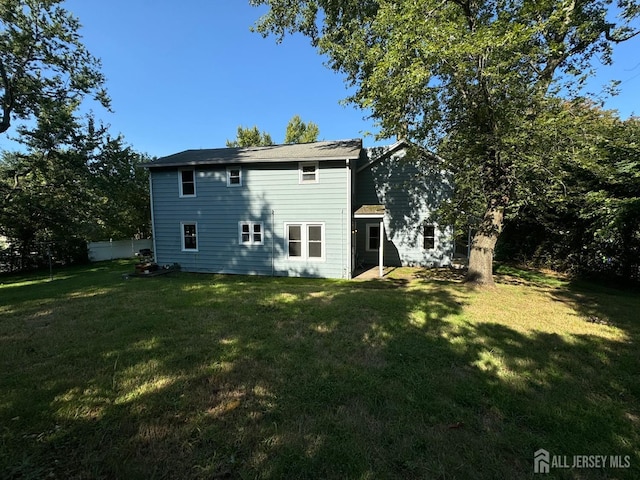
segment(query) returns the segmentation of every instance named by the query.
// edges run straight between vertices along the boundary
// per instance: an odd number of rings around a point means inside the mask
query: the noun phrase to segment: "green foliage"
[[[62,0],[3,0],[0,7],[0,133],[9,129],[13,120],[18,119],[22,120],[37,117],[51,100],[68,103],[77,102],[86,95],[91,95],[105,107],[109,108],[109,99],[102,86],[105,80],[100,70],[100,61],[89,53],[80,40],[78,19],[60,6]]]
[[[555,134],[554,148],[548,151],[549,165],[560,164],[562,176],[557,176],[556,181],[547,181],[548,194],[531,197],[518,203],[520,211],[517,219],[514,215],[507,224],[506,236],[501,247],[501,254],[576,273],[640,280],[640,143],[640,119],[634,118],[622,121],[614,112],[603,111],[588,104],[565,104],[562,122],[556,121],[553,127]],[[545,187],[542,174],[538,182],[539,188]],[[564,144],[564,154],[558,147]]]
[[[124,143],[123,137],[113,138],[107,137],[101,145],[95,157],[89,164],[94,192],[94,217],[98,221],[92,224],[91,239],[98,240],[109,238],[143,238],[151,236],[150,213],[149,178],[148,171],[139,165],[151,160],[148,156],[137,152]]]
[[[289,121],[286,128],[284,143],[290,144],[293,143],[308,143],[317,141],[319,134],[319,127],[311,121],[304,123],[299,115],[295,115]],[[226,146],[230,148],[237,147],[245,147],[268,146],[273,145],[274,143],[270,134],[266,132],[261,132],[257,126],[249,127],[244,127],[240,126],[237,128],[236,139],[232,141],[227,139]]]
[[[96,128],[93,118],[79,119],[75,114],[84,97],[90,96],[109,109],[109,99],[103,87],[105,81],[99,60],[90,54],[81,42],[79,20],[61,6],[62,0],[7,0],[0,3],[0,133],[7,131],[15,121],[25,121],[17,126],[18,139],[27,151],[18,153],[4,152],[0,161],[0,234],[8,237],[11,244],[11,268],[25,268],[37,266],[51,254],[64,263],[86,260],[86,240],[101,230],[131,230],[130,225],[114,227],[115,221],[98,208],[105,194],[94,170],[97,154],[103,163],[107,155],[103,142],[106,128]],[[136,183],[137,194],[130,199],[145,198],[147,187],[143,190]],[[109,203],[115,208],[123,208],[119,198]],[[119,183],[120,191],[130,184]]]
[[[227,140],[226,145],[228,148],[238,147],[269,146],[274,144],[270,135],[266,132],[260,132],[257,126],[247,127],[238,126],[237,130],[236,139],[232,141]]]
[[[284,143],[289,144],[311,143],[318,140],[319,132],[319,127],[314,123],[310,121],[305,124],[299,116],[295,115],[287,124]]]
[[[122,138],[112,139],[107,136],[105,127],[97,127],[91,116],[84,120],[77,118],[74,105],[62,102],[48,102],[39,113],[36,126],[31,129],[19,127],[20,139],[26,149],[26,153],[3,153],[0,159],[0,235],[6,236],[11,244],[9,269],[19,269],[35,267],[48,262],[48,252],[52,251],[57,261],[64,263],[75,262],[87,258],[85,245],[84,254],[79,246],[87,241],[115,237],[149,236],[150,232],[150,214],[147,173],[137,166],[146,158],[123,144]]]

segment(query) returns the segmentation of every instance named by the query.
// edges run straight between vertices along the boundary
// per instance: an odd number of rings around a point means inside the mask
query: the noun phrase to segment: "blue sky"
[[[321,139],[327,140],[364,137],[365,147],[379,143],[365,133],[376,131],[373,121],[366,119],[366,112],[338,103],[349,94],[342,77],[323,65],[323,60],[302,36],[289,36],[279,46],[272,37],[265,39],[249,30],[263,11],[249,6],[248,0],[112,0],[106,1],[68,0],[64,5],[80,19],[84,42],[92,53],[101,59],[114,112],[110,113],[98,106],[94,108],[95,115],[110,125],[113,134],[121,133],[134,149],[155,156],[163,156],[187,149],[224,147],[226,139],[234,139],[238,125],[258,127],[270,133],[275,142],[282,142],[287,121],[296,114],[319,125]],[[623,118],[640,111],[640,36],[618,47],[614,52],[614,67],[598,67],[598,75],[590,84],[593,90],[612,78],[622,79],[622,94],[607,101],[606,107],[618,109]]]
[[[158,157],[191,148],[224,147],[227,139],[234,139],[238,125],[258,127],[270,133],[276,143],[282,142],[288,120],[296,114],[319,125],[321,139],[329,140],[361,137],[374,128],[372,122],[364,120],[365,112],[338,104],[348,93],[341,77],[323,65],[323,60],[301,35],[290,37],[278,46],[273,38],[266,39],[249,29],[264,11],[250,6],[248,0],[185,0],[181,2],[160,0],[112,0],[106,1],[68,0],[65,5],[82,21],[84,42],[92,53],[101,58],[114,113],[95,108],[95,113],[111,125],[114,133],[121,132],[135,149]],[[366,141],[372,145],[373,137]]]

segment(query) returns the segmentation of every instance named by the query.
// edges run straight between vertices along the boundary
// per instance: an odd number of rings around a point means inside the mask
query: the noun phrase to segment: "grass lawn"
[[[640,478],[640,295],[522,270],[501,268],[496,290],[471,290],[453,277],[434,276],[431,271],[394,270],[385,281],[346,281],[207,275],[176,273],[153,278],[123,280],[121,273],[134,271],[131,262],[109,262],[56,272],[52,282],[46,275],[0,277],[0,477],[9,479],[298,478],[408,479]],[[629,468],[604,468],[551,468],[551,475],[533,475],[533,455],[541,447],[571,463],[574,455],[615,455]]]

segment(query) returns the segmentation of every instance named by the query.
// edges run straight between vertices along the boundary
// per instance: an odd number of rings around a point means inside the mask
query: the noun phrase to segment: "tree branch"
[[[0,133],[7,131],[9,129],[11,121],[11,115],[15,100],[13,95],[13,91],[4,63],[0,57],[0,77],[2,80],[4,91],[4,95],[2,99],[2,104],[3,116],[0,125]]]
[[[635,37],[636,36],[640,34],[640,30],[628,34],[628,35],[618,38],[616,37],[611,34],[611,28],[614,26],[610,24],[605,32],[605,38],[609,41],[616,43],[621,43]]]

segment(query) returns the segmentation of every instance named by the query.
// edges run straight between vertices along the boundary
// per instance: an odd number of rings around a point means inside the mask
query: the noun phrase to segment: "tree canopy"
[[[529,174],[547,170],[547,179],[557,177],[559,165],[549,161],[553,155],[539,155],[554,146],[531,142],[530,134],[554,129],[557,95],[574,95],[592,72],[592,59],[609,64],[613,45],[637,34],[638,3],[634,0],[619,1],[618,17],[612,0],[485,1],[471,0],[300,0],[249,0],[252,5],[267,5],[269,9],[254,28],[264,35],[274,34],[279,42],[286,34],[298,32],[308,36],[333,69],[343,73],[354,92],[347,100],[372,112],[380,127],[379,137],[401,136],[439,152],[447,159],[456,181],[456,197],[453,202],[459,212],[479,219],[472,242],[468,279],[483,284],[492,284],[492,258],[506,215],[512,214],[519,201],[534,191]]]
[[[257,126],[247,127],[238,126],[235,140],[227,140],[226,145],[228,148],[239,147],[266,146],[273,145],[274,143],[269,133],[260,131]]]
[[[18,269],[38,266],[49,248],[56,258],[66,263],[86,260],[86,241],[113,237],[118,238],[145,237],[150,235],[150,210],[147,171],[138,166],[149,158],[138,153],[125,144],[122,137],[111,138],[105,126],[97,125],[91,116],[84,118],[78,116],[73,105],[60,102],[49,106],[40,112],[35,126],[29,129],[20,128],[20,139],[25,151],[3,153],[0,158],[0,235],[7,237],[12,245],[8,260],[1,261],[0,269]]]
[[[307,123],[303,122],[299,115],[295,115],[288,123],[286,129],[284,143],[289,144],[310,143],[318,140],[319,132],[319,127],[314,123],[310,121]]]
[[[555,123],[558,134],[554,141],[565,144],[573,151],[562,158],[563,174],[559,182],[538,182],[539,187],[551,190],[554,194],[519,202],[520,215],[507,220],[503,237],[497,253],[503,258],[517,258],[537,265],[589,276],[627,281],[640,279],[640,119],[633,117],[622,121],[615,112],[603,110],[587,102],[573,102],[563,104],[563,120]]]
[[[290,144],[295,143],[308,143],[317,141],[319,134],[319,127],[311,121],[304,123],[299,115],[294,115],[289,121],[286,127],[284,143]],[[226,140],[226,147],[242,147],[265,146],[273,145],[274,143],[270,134],[264,131],[261,132],[257,126],[249,127],[238,126],[235,140]]]
[[[0,153],[0,236],[7,237],[9,246],[0,259],[0,270],[38,266],[47,253],[66,263],[87,259],[86,241],[115,237],[149,236],[150,232],[150,214],[147,172],[137,166],[148,158],[134,151],[119,137],[114,138],[90,115],[82,116],[78,113],[83,100],[90,95],[108,109],[110,101],[103,87],[105,81],[99,60],[90,54],[81,41],[79,20],[61,6],[62,0],[3,0],[0,4],[0,133],[5,132],[13,125],[17,133],[16,140],[23,145],[19,151]]]
[[[91,95],[105,107],[109,108],[109,99],[103,87],[104,81],[100,61],[90,53],[82,43],[79,33],[80,25],[78,19],[60,6],[62,0],[3,0],[0,5],[0,133],[7,131],[15,119],[24,120],[38,115],[48,102],[55,101],[77,102],[86,95]]]

